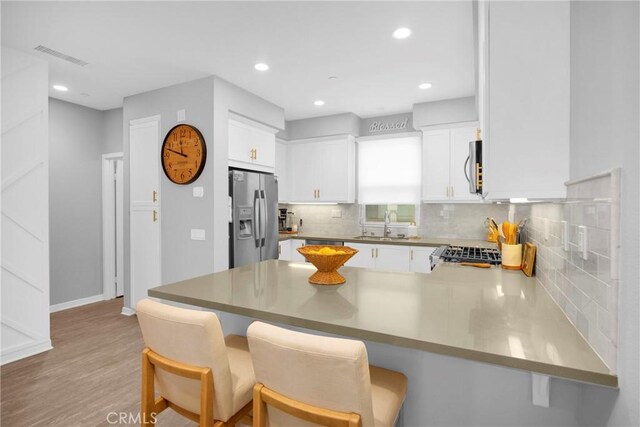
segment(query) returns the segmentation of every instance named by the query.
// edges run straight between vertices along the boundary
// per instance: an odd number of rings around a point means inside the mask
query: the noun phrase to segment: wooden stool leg
[[[266,427],[266,402],[263,401],[261,392],[264,385],[258,382],[254,387],[253,392],[253,427]]]
[[[207,371],[202,373],[200,382],[201,384],[200,417],[200,421],[199,425],[202,427],[212,427],[214,420],[213,408],[214,404],[214,391],[213,378],[211,369],[207,369]]]
[[[149,349],[145,349],[142,353],[142,364],[141,399],[141,425],[155,425],[155,416],[151,416],[155,410],[155,398],[154,381],[155,369],[148,356]]]

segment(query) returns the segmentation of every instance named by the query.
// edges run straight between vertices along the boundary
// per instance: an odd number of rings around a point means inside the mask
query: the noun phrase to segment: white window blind
[[[410,136],[406,137],[391,137],[387,139],[358,140],[358,203],[373,204],[393,203],[398,204],[416,204],[420,202],[421,182],[421,139],[417,136]]]

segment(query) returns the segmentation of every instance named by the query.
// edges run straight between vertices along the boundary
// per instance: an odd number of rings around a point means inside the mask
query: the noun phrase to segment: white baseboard
[[[136,314],[136,312],[134,309],[127,307],[123,307],[121,313],[123,315],[128,316],[132,316]]]
[[[0,365],[4,365],[12,362],[44,352],[52,349],[51,340],[45,340],[37,342],[28,344],[29,345],[21,346],[7,352],[3,352],[0,358]]]
[[[50,313],[52,313],[64,310],[71,308],[85,305],[105,300],[103,294],[98,294],[100,295],[96,295],[67,302],[56,304],[50,306]]]

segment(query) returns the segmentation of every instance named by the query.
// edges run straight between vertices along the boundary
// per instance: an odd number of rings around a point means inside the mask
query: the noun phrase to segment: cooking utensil
[[[490,268],[491,266],[491,264],[487,263],[475,263],[467,262],[463,262],[459,264],[463,266],[469,266],[479,268]]]

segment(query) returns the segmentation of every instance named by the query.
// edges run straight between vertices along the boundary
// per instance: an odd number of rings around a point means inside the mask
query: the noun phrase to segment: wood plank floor
[[[109,423],[119,418],[110,412],[138,415],[140,407],[140,364],[143,341],[136,317],[121,316],[122,298],[57,312],[51,315],[51,331],[53,350],[8,364],[1,368],[0,425],[13,427],[32,426],[85,426],[136,425],[135,419],[122,423]],[[169,409],[158,415],[158,427],[168,426],[175,427],[197,425]]]

